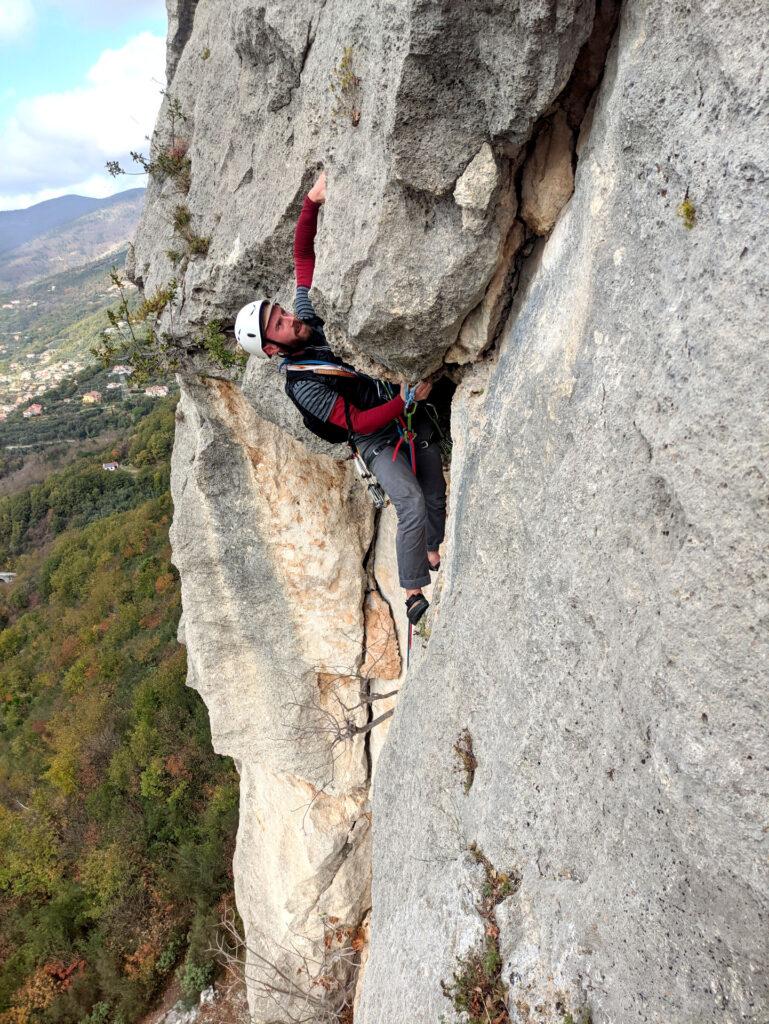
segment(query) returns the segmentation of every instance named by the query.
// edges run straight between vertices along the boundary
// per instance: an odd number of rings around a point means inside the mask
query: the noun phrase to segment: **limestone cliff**
[[[679,1024],[769,1020],[767,655],[769,526],[766,188],[769,174],[763,5],[651,0],[460,4],[439,0],[364,3],[335,0],[178,0],[170,9],[169,94],[183,109],[192,177],[188,196],[173,179],[154,180],[134,248],[133,273],[151,293],[175,273],[180,286],[163,322],[180,354],[182,383],[173,471],[175,559],[181,573],[190,680],[209,704],[215,747],[236,757],[242,781],[235,887],[249,950],[250,1001],[255,1021],[348,1020],[374,1024],[453,1021],[478,949],[490,980],[485,1016],[496,1020]],[[329,175],[314,293],[334,342],[360,365],[411,376],[443,369],[455,379],[449,527],[442,584],[407,675],[400,598],[393,573],[393,510],[376,518],[348,463],[306,434],[283,397],[272,365],[249,365],[244,377],[215,367],[199,342],[207,321],[231,323],[242,301],[264,292],[291,303],[291,236],[301,197],[322,163]],[[176,257],[180,202],[207,246]],[[166,146],[167,111],[161,114],[154,145]],[[394,718],[370,726],[394,701],[400,687]]]

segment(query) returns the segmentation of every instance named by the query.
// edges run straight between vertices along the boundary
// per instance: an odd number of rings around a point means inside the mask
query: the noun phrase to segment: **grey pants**
[[[368,464],[396,509],[398,524],[396,538],[396,551],[400,584],[403,589],[418,589],[431,583],[427,550],[437,550],[444,537],[446,506],[446,490],[439,448],[434,442],[422,447],[418,442],[416,456],[417,470],[416,477],[411,468],[409,450],[404,445],[393,462],[394,445],[389,445],[378,453]]]

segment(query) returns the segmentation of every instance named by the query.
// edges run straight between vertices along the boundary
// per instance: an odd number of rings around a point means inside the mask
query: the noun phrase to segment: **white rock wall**
[[[348,717],[361,726],[367,719],[366,708],[345,716],[339,702],[355,705],[359,684],[344,677],[355,672],[364,657],[364,559],[372,536],[373,512],[350,466],[310,453],[298,442],[256,415],[237,389],[225,381],[186,382],[178,409],[172,476],[175,511],[172,535],[174,561],[180,571],[190,682],[207,701],[216,751],[234,757],[241,777],[241,810],[235,862],[236,897],[249,949],[248,975],[252,1008],[260,1019],[269,1019],[275,1006],[265,989],[276,985],[272,964],[293,976],[304,957],[323,958],[324,915],[357,929],[369,909],[370,842],[369,785],[371,766],[365,735],[334,746],[328,725]],[[306,978],[296,976],[297,989],[306,992]]]

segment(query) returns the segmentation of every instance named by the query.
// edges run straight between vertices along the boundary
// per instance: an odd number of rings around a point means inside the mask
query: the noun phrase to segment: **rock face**
[[[175,276],[181,287],[172,330],[193,349],[205,323],[215,318],[231,324],[238,307],[260,292],[292,299],[291,234],[300,201],[321,163],[327,168],[330,188],[319,245],[316,293],[333,341],[395,370],[421,371],[438,368],[462,321],[483,295],[509,227],[510,206],[494,199],[510,186],[510,174],[536,120],[562,91],[593,22],[594,0],[544,0],[534,5],[505,0],[481,6],[422,0],[352,4],[342,0],[234,0],[177,0],[171,11],[169,92],[187,118],[174,130],[189,146],[192,186],[186,197],[173,179],[151,183],[147,214],[136,238],[133,271],[151,294]],[[211,239],[207,256],[193,255],[185,268],[174,267],[165,253],[186,251],[173,226],[173,210],[181,201],[190,211],[195,235]],[[173,141],[167,103],[154,136],[158,152]],[[455,195],[456,183],[469,174],[466,188]]]
[[[439,986],[458,969],[458,956],[479,943],[478,867],[468,848],[474,841],[494,865],[522,880],[496,910],[512,1021],[554,1021],[587,1008],[598,1022],[760,1022],[769,1016],[767,860],[767,607],[767,322],[756,298],[765,290],[767,247],[761,224],[767,177],[767,134],[756,131],[761,57],[749,40],[751,14],[700,2],[689,16],[671,4],[627,4],[578,166],[575,194],[549,239],[529,259],[499,356],[480,395],[463,386],[454,404],[454,436],[463,439],[453,461],[449,574],[426,655],[407,681],[380,765],[376,790],[372,938],[361,1015],[365,1024],[436,1020],[451,1009]],[[479,767],[465,796],[452,747],[465,727],[472,735]],[[688,188],[697,218],[689,231],[676,211]],[[729,124],[728,153],[718,141]]]
[[[278,969],[295,975],[306,957],[323,957],[325,914],[354,929],[360,926],[369,908],[370,834],[368,795],[371,767],[365,733],[335,746],[334,729],[349,720],[362,727],[369,716],[367,707],[343,714],[343,704],[355,709],[359,681],[350,679],[366,654],[363,611],[366,576],[362,565],[372,537],[373,515],[350,467],[308,452],[301,444],[259,416],[230,382],[187,380],[179,403],[171,480],[175,509],[172,537],[174,559],[182,579],[184,615],[182,634],[188,650],[189,680],[209,706],[214,748],[235,758],[241,778],[241,809],[235,868],[236,896],[248,943],[252,1010],[271,1014]],[[307,978],[296,977],[298,1001],[307,992]]]
[[[340,453],[310,439],[283,397],[272,365],[250,365],[241,384],[185,375],[173,465],[175,559],[181,573],[190,678],[210,707],[215,745],[237,759],[242,781],[235,889],[250,948],[251,1006],[258,1023],[276,1019],[263,968],[278,959],[284,971],[334,948],[333,917],[358,949],[372,935],[354,1020],[367,1024],[455,1022],[450,998],[478,951],[516,1024],[552,1024],[589,1013],[595,1024],[763,1024],[769,1017],[768,747],[765,690],[769,611],[767,481],[766,211],[769,169],[764,56],[756,38],[762,5],[626,0],[606,59],[618,11],[613,3],[462,4],[422,0],[364,4],[198,0],[171,12],[170,91],[186,112],[192,169],[189,209],[210,253],[182,260],[174,327],[190,354],[207,319],[231,321],[241,302],[262,289],[290,303],[291,236],[301,197],[322,162],[330,173],[314,290],[331,331],[360,361],[414,374],[446,364],[460,383],[453,403],[449,532],[440,580],[393,717],[369,734],[364,727],[395,701],[359,702],[395,690],[405,630],[393,564],[394,514],[375,516]],[[168,278],[177,184],[154,182],[135,248],[135,272],[150,292]],[[286,1020],[296,1009],[296,993],[279,1007]],[[478,912],[493,894],[493,919]],[[373,837],[373,899],[367,888]],[[345,974],[338,956],[328,977]]]

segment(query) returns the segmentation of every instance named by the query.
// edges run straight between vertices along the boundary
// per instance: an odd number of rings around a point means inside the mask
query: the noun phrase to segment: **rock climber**
[[[440,568],[439,547],[444,537],[446,493],[439,447],[430,421],[419,406],[411,424],[415,433],[413,462],[410,447],[402,442],[406,397],[422,403],[430,394],[432,384],[420,381],[410,395],[405,382],[397,395],[392,385],[360,373],[337,357],[328,345],[321,321],[309,297],[315,266],[314,244],[320,207],[326,200],[326,177],[323,171],[305,198],[295,231],[294,248],[296,287],[294,315],[268,299],[251,302],[240,310],[235,321],[235,337],[243,349],[261,358],[284,357],[280,369],[286,373],[286,394],[301,412],[307,428],[330,442],[349,439],[391,500],[397,512],[396,550],[400,584],[405,591],[408,621],[414,626],[430,606],[421,589],[430,583],[430,572]]]

